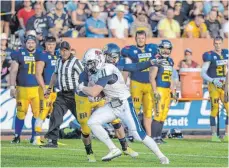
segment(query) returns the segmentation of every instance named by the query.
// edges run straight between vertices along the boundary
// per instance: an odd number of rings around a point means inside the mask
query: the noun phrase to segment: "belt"
[[[74,90],[70,90],[66,91],[63,90],[59,92],[64,93],[74,93]]]

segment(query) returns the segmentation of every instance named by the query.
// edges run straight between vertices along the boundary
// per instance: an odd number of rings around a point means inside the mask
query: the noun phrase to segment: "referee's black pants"
[[[44,137],[52,140],[57,140],[59,137],[59,128],[63,121],[63,118],[67,111],[70,110],[71,112],[75,117],[76,119],[76,108],[74,96],[74,91],[61,91],[57,93],[57,97],[54,103],[53,107],[53,111],[51,114],[51,115],[49,123],[49,127],[48,131]]]

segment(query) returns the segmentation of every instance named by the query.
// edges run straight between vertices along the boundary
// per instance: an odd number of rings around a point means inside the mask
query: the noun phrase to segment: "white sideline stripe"
[[[8,148],[10,149],[12,148],[16,149],[14,148],[30,149],[48,150],[61,150],[76,151],[85,151],[85,149],[79,149],[63,148],[54,148],[56,149],[50,148],[42,148],[36,147],[38,148],[27,147],[21,146],[7,147],[1,146],[1,148]],[[196,157],[209,158],[224,159],[228,159],[228,156],[210,156],[200,155],[184,154],[178,154],[172,153],[174,154],[167,154],[165,155],[172,156],[177,156],[192,157]],[[151,153],[141,152],[137,152],[140,154],[146,155],[153,154]],[[97,150],[95,151],[104,152],[101,150]],[[1,153],[3,153],[2,151]]]
[[[209,125],[210,124],[210,120],[208,119],[198,119],[198,124],[200,125],[204,125],[208,124]]]

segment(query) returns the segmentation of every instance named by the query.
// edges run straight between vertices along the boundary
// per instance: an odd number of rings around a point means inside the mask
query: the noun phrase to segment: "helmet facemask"
[[[90,74],[94,74],[97,73],[98,69],[97,67],[99,63],[99,61],[97,60],[90,60],[85,63],[85,67],[86,71],[90,73]]]
[[[106,62],[106,63],[110,63],[115,65],[119,60],[119,54],[117,53],[112,53],[110,54],[105,54]]]
[[[171,47],[167,48],[168,47],[159,47],[159,53],[161,56],[166,58],[170,56],[172,50]]]

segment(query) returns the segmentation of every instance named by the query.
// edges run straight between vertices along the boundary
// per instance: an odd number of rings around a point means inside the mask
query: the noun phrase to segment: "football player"
[[[170,56],[172,49],[172,45],[170,41],[166,40],[162,40],[159,45],[158,49],[159,53],[157,57],[158,59],[162,59],[166,60],[163,64],[159,65],[156,65],[150,68],[150,81],[153,89],[153,93],[151,93],[155,96],[153,97],[154,107],[154,118],[152,124],[152,136],[157,143],[164,143],[164,142],[161,137],[162,130],[163,128],[164,122],[167,117],[170,105],[170,96],[171,90],[174,96],[176,96],[174,87],[175,88],[172,83],[172,77],[173,67],[174,63],[172,58]]]
[[[202,66],[202,72],[201,72],[203,79],[207,81],[208,83],[208,88],[211,102],[211,106],[210,123],[212,134],[212,141],[220,142],[221,141],[217,135],[216,132],[216,125],[215,118],[218,114],[219,110],[219,99],[223,103],[227,113],[226,119],[225,123],[226,127],[224,139],[226,141],[228,141],[228,109],[229,103],[224,101],[224,93],[223,86],[225,83],[227,70],[228,60],[228,49],[222,49],[223,38],[219,36],[215,37],[213,42],[214,48],[214,50],[206,52],[203,55],[203,60],[204,62]]]
[[[143,121],[144,125],[147,135],[151,136],[152,111],[153,110],[152,95],[152,88],[149,79],[149,68],[146,69],[142,71],[131,72],[130,75],[131,81],[130,86],[131,94],[134,104],[135,110],[138,115],[139,111],[140,113],[141,107],[143,107],[143,117],[144,115]],[[126,62],[127,63],[135,63],[148,61],[151,57],[157,53],[157,45],[151,43],[147,44],[146,43],[146,32],[141,30],[142,31],[137,31],[136,34],[135,39],[137,44],[135,45],[128,46],[122,49],[121,53],[124,58],[125,56]]]
[[[36,121],[35,126],[35,130],[37,133],[37,135],[35,139],[34,144],[41,145],[40,136],[37,136],[40,134],[42,130],[42,125],[47,116],[52,112],[52,106],[56,98],[56,93],[54,92],[51,93],[48,98],[45,98],[44,94],[48,88],[51,78],[52,74],[53,74],[58,56],[55,53],[56,44],[56,40],[55,37],[47,37],[45,41],[45,50],[47,51],[42,51],[36,58],[36,78],[39,85],[40,108],[40,112],[39,116]]]
[[[100,49],[89,49],[85,54],[83,59],[88,70],[93,73],[88,79],[89,83],[93,83],[93,86],[85,86],[82,82],[79,86],[79,90],[84,92],[84,94],[94,97],[98,95],[103,91],[106,97],[106,102],[107,102],[104,106],[99,108],[93,113],[88,122],[88,124],[95,136],[101,141],[106,144],[110,151],[107,155],[102,158],[102,161],[108,161],[114,159],[122,154],[121,150],[116,147],[109,137],[106,131],[102,126],[103,124],[108,123],[118,118],[120,118],[128,127],[135,139],[140,141],[144,143],[147,147],[153,151],[160,160],[162,164],[169,164],[169,161],[160,150],[155,142],[151,137],[147,136],[145,132],[139,123],[135,112],[130,94],[123,77],[121,73],[118,68],[111,64],[105,63],[103,54]]]
[[[10,94],[12,97],[16,97],[17,107],[17,113],[15,121],[15,136],[11,143],[20,143],[20,137],[22,129],[24,125],[24,120],[28,110],[29,105],[31,105],[33,115],[32,120],[32,136],[29,142],[33,143],[34,137],[36,135],[35,128],[35,119],[39,116],[40,108],[39,94],[38,90],[39,86],[36,79],[35,74],[36,70],[36,66],[35,57],[40,53],[36,49],[36,37],[29,34],[26,38],[26,47],[20,49],[16,51],[11,54],[12,59],[10,75]]]

